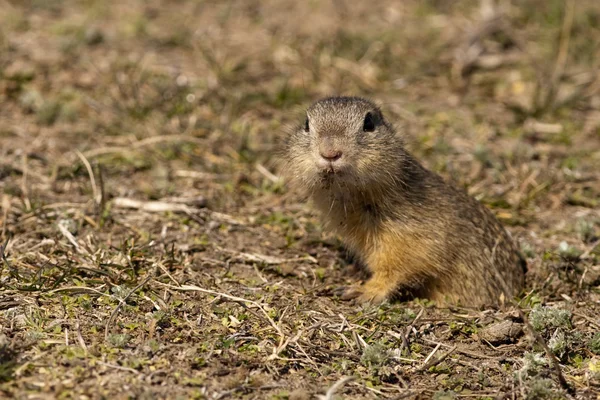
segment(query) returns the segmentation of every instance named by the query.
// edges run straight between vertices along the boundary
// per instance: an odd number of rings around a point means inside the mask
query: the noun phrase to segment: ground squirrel
[[[415,296],[434,300],[439,304],[460,304],[467,306],[497,305],[517,295],[524,285],[525,263],[508,233],[489,210],[462,190],[447,183],[437,174],[426,169],[406,150],[402,139],[384,118],[379,108],[370,101],[356,97],[332,97],[318,101],[308,108],[304,123],[287,138],[284,146],[283,169],[290,179],[308,192],[323,215],[325,223],[340,236],[344,243],[366,266],[371,275],[364,285],[343,288],[341,298],[380,303],[403,289]]]

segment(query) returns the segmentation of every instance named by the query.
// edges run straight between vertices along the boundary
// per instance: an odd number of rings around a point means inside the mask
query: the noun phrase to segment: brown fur
[[[489,210],[463,191],[445,182],[436,174],[425,169],[404,147],[403,142],[372,102],[359,98],[335,97],[318,101],[307,110],[308,132],[303,125],[288,137],[283,161],[285,170],[292,181],[307,190],[324,216],[325,222],[366,265],[372,276],[364,285],[347,288],[342,297],[348,299],[357,297],[361,300],[379,302],[389,298],[400,288],[409,289],[417,296],[429,298],[443,304],[459,302],[467,306],[496,305],[518,294],[524,283],[525,265],[509,235]],[[342,153],[340,161],[325,165],[321,154],[335,154]],[[366,113],[371,115],[375,128],[365,130]]]

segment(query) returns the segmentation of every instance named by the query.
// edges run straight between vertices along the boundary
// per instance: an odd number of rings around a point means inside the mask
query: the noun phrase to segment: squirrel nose
[[[337,160],[342,157],[342,152],[338,150],[321,150],[320,153],[321,157],[327,161],[328,161],[332,162]]]

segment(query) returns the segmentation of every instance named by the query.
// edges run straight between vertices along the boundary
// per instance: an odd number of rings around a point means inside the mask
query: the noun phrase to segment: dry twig
[[[119,302],[111,314],[108,321],[105,326],[105,339],[107,339],[109,334],[111,324],[113,320],[117,314],[120,308],[127,300],[131,295],[141,288],[151,279],[152,275],[149,274],[143,281],[134,288],[122,299],[121,298]]]
[[[438,343],[434,349],[426,359],[423,365],[422,365],[416,369],[417,372],[421,372],[427,370],[432,367],[442,362],[451,354],[456,350],[457,346],[454,346],[449,350],[436,359],[432,360],[430,359],[435,352],[441,347],[441,343]]]
[[[355,379],[353,378],[355,377],[342,377],[342,378],[338,380],[335,384],[330,387],[325,394],[326,395],[319,395],[316,397],[320,400],[333,400],[336,392],[347,383]]]
[[[95,178],[93,170],[91,165],[85,156],[78,150],[75,151],[77,155],[85,166],[88,173],[91,185],[92,186],[93,200],[97,207],[99,205],[101,200],[98,188],[97,187]]]

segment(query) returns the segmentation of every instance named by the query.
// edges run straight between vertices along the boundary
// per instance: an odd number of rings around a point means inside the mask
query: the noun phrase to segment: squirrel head
[[[326,189],[337,190],[341,189],[365,191],[389,183],[393,183],[398,177],[394,176],[395,166],[402,162],[403,143],[375,104],[368,100],[356,97],[330,97],[318,101],[309,107],[304,122],[287,138],[284,159],[285,169],[291,180],[311,190]]]

